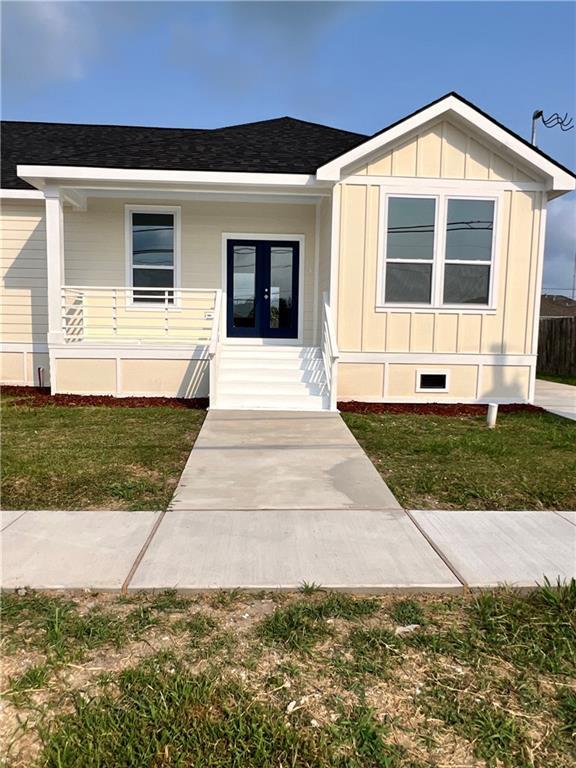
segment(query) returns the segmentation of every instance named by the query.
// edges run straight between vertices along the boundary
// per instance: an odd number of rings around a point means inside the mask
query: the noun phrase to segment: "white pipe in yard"
[[[498,404],[492,404],[494,403],[488,405],[487,418],[487,422],[488,428],[492,429],[495,428],[498,410]]]

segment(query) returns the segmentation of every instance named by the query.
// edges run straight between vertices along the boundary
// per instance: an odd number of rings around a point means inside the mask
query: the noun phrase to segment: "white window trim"
[[[449,392],[450,382],[450,369],[416,369],[416,392],[433,393]],[[421,387],[421,375],[441,375],[445,376],[445,386],[441,388],[437,388]]]
[[[145,205],[125,204],[125,246],[126,284],[127,288],[133,288],[133,262],[132,213],[168,213],[173,215],[174,227],[174,261],[173,265],[174,283],[174,302],[167,307],[162,303],[156,303],[134,302],[131,292],[126,300],[126,308],[141,311],[180,311],[181,297],[179,290],[181,286],[180,280],[181,272],[181,206]],[[148,269],[168,269],[153,265]]]
[[[436,190],[432,193],[420,192],[416,189],[404,189],[385,191],[382,188],[379,203],[379,231],[376,300],[376,312],[389,311],[469,312],[490,314],[496,311],[496,295],[498,264],[497,254],[499,250],[500,233],[499,214],[502,194],[497,192],[485,195]],[[432,267],[431,303],[385,302],[385,296],[387,231],[388,219],[388,201],[389,197],[432,198],[436,200],[434,249]],[[446,229],[448,204],[449,199],[482,200],[494,202],[494,218],[491,257],[490,262],[477,262],[449,260],[449,263],[459,263],[485,265],[491,264],[488,304],[453,304],[443,303]],[[416,263],[430,263],[430,260],[412,260]]]

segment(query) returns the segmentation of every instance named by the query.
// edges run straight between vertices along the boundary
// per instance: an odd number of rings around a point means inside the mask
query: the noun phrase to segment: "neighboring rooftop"
[[[261,173],[291,173],[314,174],[318,167],[364,141],[366,136],[288,117],[274,119],[215,129],[150,128],[144,127],[9,121],[1,121],[2,155],[1,188],[25,189],[33,188],[16,175],[16,165],[26,164],[169,170],[225,171]]]
[[[576,300],[570,298],[562,295],[546,294],[541,295],[540,312],[540,317],[551,317],[576,316]]]

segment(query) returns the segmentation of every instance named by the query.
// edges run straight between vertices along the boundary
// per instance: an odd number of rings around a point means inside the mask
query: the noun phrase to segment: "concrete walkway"
[[[193,448],[170,506],[171,510],[184,511],[202,510],[319,509],[400,509],[400,505],[338,414],[319,412],[223,411],[209,412]]]
[[[576,512],[504,512],[369,510],[217,510],[191,512],[45,511],[1,513],[2,533],[2,588],[127,590],[131,591],[174,588],[188,590],[241,587],[248,589],[296,589],[304,580],[328,587],[360,591],[458,591],[467,586],[485,588],[505,583],[528,588],[544,581],[576,577]]]
[[[543,408],[553,413],[569,419],[576,420],[576,387],[560,383],[537,379],[535,385],[535,395],[534,404]]]
[[[403,511],[338,414],[210,411],[192,451],[168,511],[7,511],[2,513],[2,588],[128,590],[132,591],[174,588],[191,591],[218,588],[295,589],[305,581],[333,588],[363,591],[457,591],[467,587],[491,587],[503,582],[529,588],[547,577],[552,581],[576,577],[576,512],[525,512]]]

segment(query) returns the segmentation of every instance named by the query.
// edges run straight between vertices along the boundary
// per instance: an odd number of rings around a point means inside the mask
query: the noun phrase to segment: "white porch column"
[[[48,345],[64,341],[62,321],[61,290],[64,279],[63,213],[63,206],[59,188],[47,188],[45,191],[47,262],[47,292],[48,314]]]

